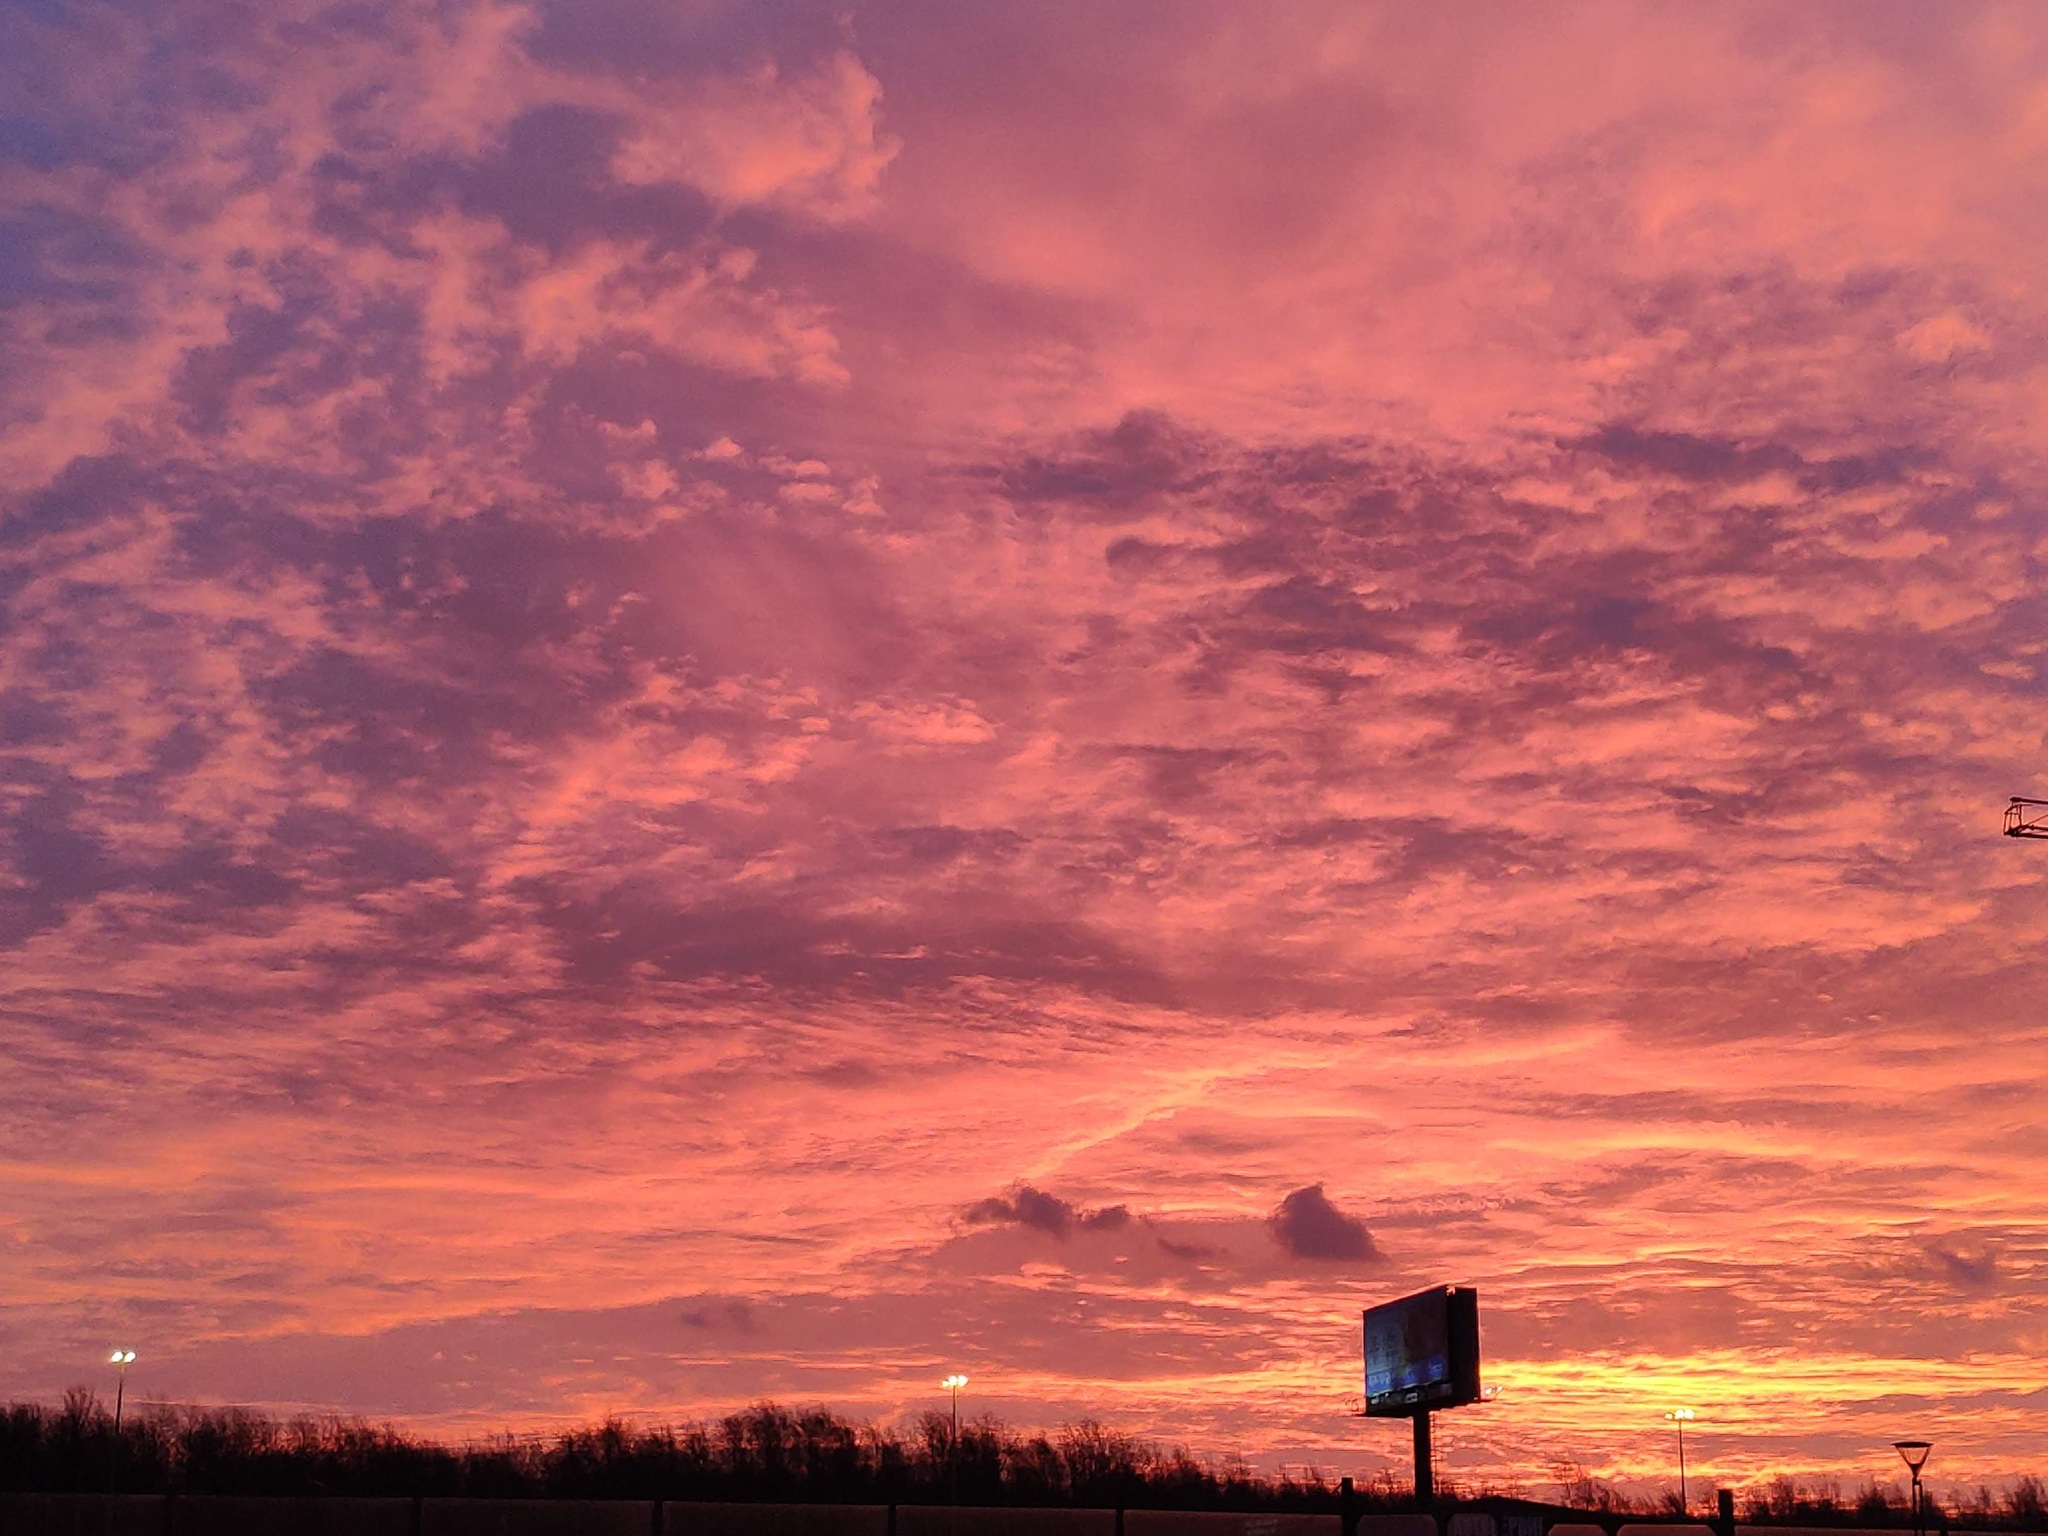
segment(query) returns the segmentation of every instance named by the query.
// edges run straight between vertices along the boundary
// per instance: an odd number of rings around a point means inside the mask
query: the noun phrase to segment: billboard
[[[1477,1292],[1465,1287],[1436,1287],[1367,1310],[1363,1314],[1365,1386],[1365,1413],[1370,1416],[1405,1416],[1474,1402],[1480,1398]]]

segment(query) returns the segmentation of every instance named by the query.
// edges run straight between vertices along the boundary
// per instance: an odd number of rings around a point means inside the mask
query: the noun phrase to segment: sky
[[[1930,1438],[1935,1486],[2048,1471],[2048,846],[1998,836],[2007,796],[2047,793],[2048,13],[2032,5],[1439,5],[718,0],[13,0],[0,40],[0,1398],[112,1388],[108,1349],[136,1348],[131,1397],[363,1414],[443,1435],[700,1417],[766,1398],[899,1423],[968,1373],[961,1409],[1036,1428],[1089,1417],[1203,1454],[1405,1477],[1407,1426],[1359,1419],[1361,1308],[1431,1284],[1478,1287],[1490,1403],[1438,1419],[1445,1476],[1547,1494],[1558,1462],[1652,1491],[1675,1476],[1669,1409],[1693,1407],[1693,1483],[1893,1477],[1892,1439]]]

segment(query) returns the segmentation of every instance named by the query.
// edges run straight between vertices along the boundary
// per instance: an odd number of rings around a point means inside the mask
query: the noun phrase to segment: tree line
[[[1200,1461],[1179,1447],[1168,1451],[1090,1420],[1046,1434],[1020,1434],[989,1415],[961,1422],[956,1444],[948,1415],[926,1412],[907,1430],[846,1420],[828,1411],[763,1403],[709,1422],[643,1427],[616,1420],[547,1436],[499,1436],[452,1445],[353,1417],[279,1419],[243,1409],[147,1405],[124,1416],[118,1428],[98,1396],[80,1388],[57,1406],[15,1403],[0,1414],[0,1490],[47,1492],[175,1492],[199,1494],[601,1498],[880,1503],[966,1502],[991,1504],[1112,1505],[1289,1510],[1335,1507],[1337,1488],[1317,1470],[1262,1477],[1241,1461]],[[1361,1495],[1367,1504],[1392,1506],[1400,1492],[1386,1479]]]
[[[1145,1507],[1283,1512],[1335,1512],[1338,1484],[1313,1466],[1262,1475],[1238,1458],[1203,1460],[1084,1419],[1047,1433],[1019,1432],[988,1414],[960,1423],[957,1442],[948,1415],[928,1411],[904,1429],[765,1402],[709,1422],[644,1427],[617,1420],[546,1436],[499,1436],[453,1445],[354,1417],[279,1418],[243,1409],[144,1405],[116,1423],[96,1394],[77,1388],[56,1406],[16,1402],[0,1412],[0,1491],[181,1493],[288,1496],[591,1498],[848,1503],[947,1503]],[[1839,1483],[1779,1477],[1743,1490],[1739,1503],[1746,1524],[1901,1527],[1910,1523],[1902,1488],[1873,1482],[1845,1496]],[[1677,1511],[1674,1497],[1630,1497],[1564,1459],[1552,1465],[1552,1481],[1532,1488],[1438,1484],[1451,1499],[1522,1494],[1587,1510],[1669,1516]],[[1989,1487],[1951,1494],[1940,1510],[1957,1528],[2048,1531],[2048,1505],[2040,1478],[2025,1475],[1995,1494]],[[1409,1485],[1384,1472],[1355,1488],[1353,1509],[1369,1512],[1412,1508]]]

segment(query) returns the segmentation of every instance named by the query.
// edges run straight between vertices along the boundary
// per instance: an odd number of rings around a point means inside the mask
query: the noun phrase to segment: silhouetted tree
[[[1258,1476],[1240,1459],[1200,1461],[1181,1447],[1168,1451],[1086,1418],[1047,1434],[1020,1435],[987,1414],[962,1424],[955,1448],[949,1415],[923,1414],[905,1435],[882,1424],[850,1422],[818,1407],[796,1411],[762,1402],[711,1423],[642,1428],[618,1419],[548,1437],[504,1435],[450,1447],[358,1419],[302,1417],[281,1421],[244,1410],[145,1405],[123,1421],[117,1438],[106,1405],[81,1388],[53,1407],[17,1403],[0,1410],[0,1491],[98,1492],[114,1477],[123,1490],[207,1493],[802,1500],[828,1502],[934,1502],[948,1498],[956,1448],[962,1500],[990,1503],[1268,1510],[1335,1510],[1336,1494],[1322,1469],[1308,1466],[1273,1477]],[[1891,1484],[1866,1483],[1849,1507],[1834,1482],[1806,1486],[1785,1476],[1744,1495],[1752,1523],[1903,1525],[1904,1504]],[[1964,1498],[1957,1510],[1969,1523],[2048,1531],[2041,1480],[2028,1475],[2000,1494],[1984,1486]],[[1632,1505],[1567,1457],[1552,1466],[1566,1503],[1614,1512],[1655,1509],[1655,1499]],[[1382,1471],[1359,1488],[1362,1508],[1397,1508],[1407,1503],[1407,1488]]]

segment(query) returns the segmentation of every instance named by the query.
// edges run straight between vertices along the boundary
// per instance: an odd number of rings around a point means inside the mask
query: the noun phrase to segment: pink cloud
[[[0,23],[31,123],[0,170],[25,253],[4,269],[7,489],[0,515],[0,920],[8,1340],[23,1393],[61,1392],[119,1335],[143,1351],[143,1392],[390,1413],[460,1432],[610,1412],[698,1415],[769,1393],[908,1414],[958,1365],[989,1407],[1034,1424],[1089,1414],[1208,1450],[1374,1471],[1405,1447],[1351,1420],[1361,1306],[1445,1279],[1480,1285],[1499,1404],[1445,1429],[1458,1475],[1532,1486],[1558,1456],[1648,1488],[1668,1476],[1655,1416],[1681,1395],[1705,1412],[1704,1476],[1865,1475],[1896,1430],[1928,1431],[1957,1478],[2020,1470],[2044,1328],[2034,850],[1995,839],[1997,806],[2039,772],[2038,28],[2020,11],[1431,12],[1310,6],[1248,25],[1227,8],[710,17],[634,5],[272,15],[224,29],[197,3],[130,19]]]

